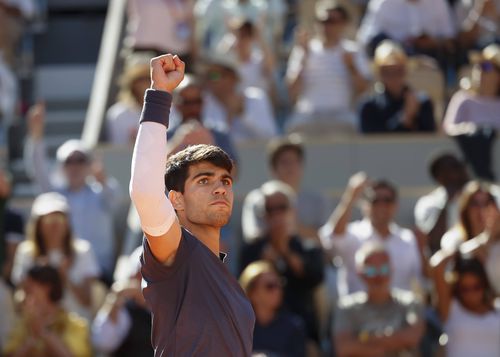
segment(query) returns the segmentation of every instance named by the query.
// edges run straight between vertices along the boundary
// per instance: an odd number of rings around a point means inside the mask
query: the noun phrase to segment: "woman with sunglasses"
[[[495,179],[492,166],[492,150],[496,135],[496,131],[500,126],[500,120],[497,119],[500,112],[500,45],[493,44],[486,47],[480,54],[470,56],[474,65],[472,71],[470,83],[464,79],[461,83],[463,89],[454,94],[449,103],[444,120],[443,126],[446,133],[456,139],[466,159],[477,177],[491,181]]]
[[[440,249],[431,259],[432,273],[437,294],[437,310],[443,324],[447,343],[445,347],[447,357],[468,357],[472,356],[491,357],[500,357],[500,310],[494,306],[493,295],[486,273],[481,263],[475,259],[457,259],[452,274],[445,274],[448,265],[455,256]]]
[[[253,340],[253,349],[254,353],[265,353],[274,356],[302,357],[306,355],[305,347],[306,341],[304,326],[301,319],[283,309],[283,292],[282,281],[280,277],[272,264],[266,261],[260,260],[252,263],[245,268],[240,277],[240,284],[247,295],[253,307],[256,317]]]
[[[53,192],[49,192],[39,195],[34,201],[27,231],[27,239],[21,243],[16,251],[11,279],[18,287],[23,284],[28,270],[36,263],[48,264],[58,269],[64,284],[65,290],[63,305],[68,311],[74,312],[87,319],[91,319],[91,284],[99,276],[100,270],[90,244],[86,241],[74,238],[69,219],[69,204],[63,195]]]
[[[450,253],[456,252],[460,245],[465,242],[470,240],[491,228],[494,223],[499,211],[496,200],[490,185],[476,181],[470,181],[464,188],[458,199],[459,215],[459,219],[458,223],[445,233],[441,240],[441,249]]]

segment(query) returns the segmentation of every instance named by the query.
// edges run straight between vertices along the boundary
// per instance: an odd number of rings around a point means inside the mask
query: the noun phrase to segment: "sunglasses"
[[[464,294],[473,293],[483,290],[483,288],[482,284],[478,283],[474,284],[468,285],[460,285],[458,289],[460,293]]]
[[[282,284],[280,282],[276,281],[270,281],[262,283],[262,285],[263,289],[269,292],[272,291],[277,290],[282,288]]]
[[[479,66],[482,72],[491,72],[497,70],[497,71],[500,70],[494,63],[488,61],[484,61],[480,63],[479,62]]]
[[[187,106],[194,105],[200,105],[203,103],[203,99],[200,97],[201,98],[185,99],[179,99],[179,105]]]
[[[395,202],[395,199],[392,197],[374,197],[370,202],[373,204],[382,204],[380,203],[387,204],[391,204]]]
[[[72,156],[67,159],[64,163],[64,165],[79,165],[86,164],[88,161],[87,157],[78,155],[79,156]]]
[[[289,205],[287,204],[280,204],[278,205],[266,205],[265,210],[267,214],[282,213],[288,211],[289,207]]]
[[[383,277],[388,276],[390,272],[390,268],[389,264],[384,264],[379,267],[373,266],[365,266],[362,271],[362,273],[365,277],[370,278],[379,277]]]

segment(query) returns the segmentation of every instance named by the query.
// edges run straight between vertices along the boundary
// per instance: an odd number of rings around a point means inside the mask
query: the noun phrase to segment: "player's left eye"
[[[229,186],[233,185],[232,184],[232,181],[228,179],[225,179],[222,181],[224,185]]]

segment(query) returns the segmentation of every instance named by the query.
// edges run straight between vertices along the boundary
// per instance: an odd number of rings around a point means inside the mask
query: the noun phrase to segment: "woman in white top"
[[[89,243],[83,240],[74,238],[69,223],[69,206],[64,196],[54,192],[48,192],[38,196],[33,203],[27,237],[29,238],[19,245],[15,255],[11,279],[15,285],[22,284],[28,270],[36,263],[47,263],[58,268],[65,285],[65,292],[63,302],[64,307],[70,312],[74,312],[87,319],[91,319],[91,297],[90,293],[92,281],[99,276],[99,268],[94,254]]]
[[[443,236],[441,240],[441,248],[449,253],[456,252],[461,244],[479,235],[489,228],[494,223],[495,215],[498,211],[497,203],[494,196],[491,191],[490,185],[476,181],[470,181],[463,189],[458,201],[459,213],[459,220],[457,224],[449,229]]]
[[[448,281],[445,277],[446,266],[454,256],[439,250],[431,259],[431,264],[433,268],[433,276],[438,299],[437,309],[447,335],[446,356],[451,357],[468,357],[472,356],[491,357],[500,357],[500,310],[494,306],[493,295],[486,273],[481,263],[474,259],[460,260],[456,262],[452,281]]]

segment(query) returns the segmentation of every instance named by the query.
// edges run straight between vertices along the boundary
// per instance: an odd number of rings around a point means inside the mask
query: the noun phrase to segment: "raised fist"
[[[45,113],[46,111],[44,102],[39,102],[31,107],[28,112],[28,131],[29,135],[33,138],[39,139],[43,137],[44,133],[45,121]]]
[[[152,59],[150,64],[151,72],[151,88],[157,90],[165,91],[171,93],[180,84],[184,77],[185,64],[177,55],[167,54]]]

